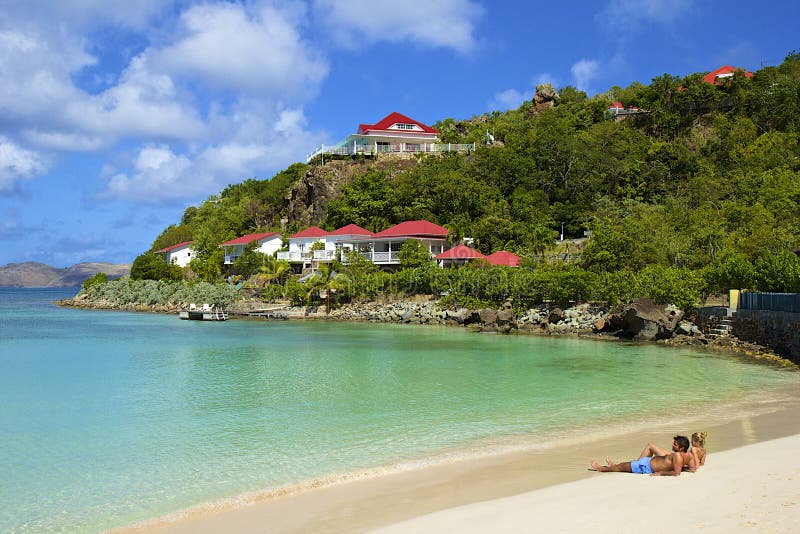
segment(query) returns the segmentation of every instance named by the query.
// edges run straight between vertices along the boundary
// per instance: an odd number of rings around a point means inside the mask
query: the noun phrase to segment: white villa
[[[187,241],[155,251],[155,253],[163,254],[167,263],[172,263],[177,265],[180,267],[186,267],[191,260],[193,251],[192,246],[195,242],[193,241]]]
[[[289,250],[277,252],[277,259],[286,260],[302,269],[313,268],[315,264],[335,260],[346,261],[345,257],[340,257],[338,253],[343,250],[353,250],[361,254],[366,259],[378,265],[391,269],[400,266],[399,253],[400,248],[408,239],[420,240],[427,248],[433,258],[449,248],[447,240],[447,229],[425,220],[403,222],[377,233],[371,232],[354,224],[350,224],[331,232],[313,226],[289,236]],[[323,243],[322,247],[317,246],[312,252],[313,243]]]
[[[399,254],[400,247],[407,241],[412,239],[421,241],[428,250],[432,257],[439,255],[449,247],[447,240],[448,230],[426,220],[416,220],[403,222],[367,237],[352,238],[343,242],[343,247],[351,248],[359,253],[365,258],[378,265],[393,268],[400,265]]]
[[[293,264],[299,264],[304,269],[312,266],[312,262],[329,262],[336,258],[337,254],[343,247],[345,242],[371,236],[373,233],[354,224],[350,224],[329,233],[319,227],[313,226],[289,236],[289,251],[279,251],[276,258],[288,261]],[[312,251],[313,243],[322,243],[323,247]]]
[[[224,264],[232,264],[244,251],[247,246],[252,243],[256,243],[256,251],[269,255],[272,255],[282,247],[282,238],[280,232],[269,232],[265,233],[259,233],[249,234],[225,242],[219,245],[224,249]]]
[[[440,143],[437,131],[429,126],[396,112],[392,112],[375,124],[359,124],[357,132],[350,135],[344,140],[333,146],[322,145],[307,156],[307,162],[311,161],[315,156],[328,154],[335,155],[376,155],[384,153],[433,153],[455,151],[467,151],[475,149],[475,143],[461,144]]]

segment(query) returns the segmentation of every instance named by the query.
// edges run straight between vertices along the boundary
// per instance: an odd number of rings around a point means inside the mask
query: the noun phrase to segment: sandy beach
[[[454,462],[329,485],[291,495],[242,501],[241,506],[204,507],[119,530],[125,532],[209,533],[214,532],[363,532],[383,529],[388,532],[530,532],[576,532],[580,531],[617,532],[665,531],[680,527],[711,532],[745,531],[791,532],[800,520],[800,467],[793,461],[800,449],[800,399],[783,399],[777,403],[770,401],[723,417],[719,414],[641,426],[629,432],[575,439],[551,447]],[[650,477],[630,474],[598,473],[588,469],[590,461],[608,455],[619,461],[635,458],[646,441],[669,444],[673,435],[698,430],[709,431],[709,461],[700,471],[676,477]]]
[[[726,533],[740,531],[782,533],[797,532],[800,519],[800,464],[794,461],[800,448],[800,434],[715,454],[712,461],[696,473],[685,473],[678,477],[654,477],[628,474],[598,473],[589,479],[555,486],[510,497],[449,509],[392,525],[377,531],[383,533],[430,532],[592,532],[596,533],[696,531]]]

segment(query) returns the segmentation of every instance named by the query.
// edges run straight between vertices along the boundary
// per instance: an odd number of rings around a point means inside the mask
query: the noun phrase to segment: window
[[[403,130],[414,130],[418,129],[417,125],[409,123],[395,123],[392,128]]]

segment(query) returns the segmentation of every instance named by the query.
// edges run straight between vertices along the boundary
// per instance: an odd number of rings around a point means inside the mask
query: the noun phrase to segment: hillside
[[[99,272],[105,273],[111,278],[118,278],[129,273],[131,265],[123,264],[113,264],[101,262],[90,262],[77,264],[67,268],[57,268],[36,262],[26,262],[24,263],[11,263],[0,267],[0,287],[72,287],[79,286],[88,278]]]
[[[399,158],[394,156],[317,158],[308,164],[294,164],[267,180],[250,179],[230,186],[200,205],[187,208],[181,220],[165,229],[153,242],[151,251],[192,239],[198,252],[191,271],[205,281],[219,280],[223,273],[221,242],[252,232],[272,230],[289,234],[313,224],[329,230],[353,223],[376,232],[403,221],[424,219],[446,227],[454,242],[468,236],[484,255],[503,249],[531,259],[553,248],[562,229],[566,239],[591,235],[579,259],[580,267],[596,273],[639,271],[651,265],[708,271],[709,291],[729,287],[764,287],[775,278],[756,279],[754,273],[782,273],[794,264],[793,253],[800,245],[800,54],[790,53],[782,64],[748,73],[741,71],[711,84],[701,72],[682,77],[663,74],[646,85],[637,82],[590,97],[573,87],[542,87],[516,110],[484,114],[465,120],[445,119],[433,125],[444,143],[476,143],[471,153]],[[780,288],[795,285],[795,274],[778,278]]]

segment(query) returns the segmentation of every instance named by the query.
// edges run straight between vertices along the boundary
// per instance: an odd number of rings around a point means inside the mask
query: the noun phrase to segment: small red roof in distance
[[[519,266],[519,262],[520,258],[517,255],[507,251],[502,250],[493,253],[487,256],[486,258],[491,265],[501,266],[502,265],[515,267]]]
[[[249,244],[255,241],[259,241],[268,237],[278,236],[281,235],[277,232],[266,232],[264,233],[258,233],[248,234],[225,242],[220,244],[220,246]]]
[[[416,220],[403,222],[375,234],[373,236],[378,237],[429,237],[446,238],[449,230],[426,220]]]
[[[167,247],[163,248],[154,252],[159,253],[169,252],[173,250],[178,249],[192,244],[196,241],[186,241]]]
[[[472,259],[485,258],[486,256],[479,252],[463,244],[460,244],[436,256],[436,259]]]
[[[328,234],[331,235],[355,235],[372,236],[374,232],[372,232],[352,223],[347,225],[333,231]]]
[[[359,124],[358,133],[365,133],[370,130],[386,130],[394,124],[397,123],[409,123],[418,125],[424,132],[429,133],[437,134],[438,131],[420,122],[396,112],[392,112],[380,121],[374,124]],[[403,130],[397,130],[402,132]]]
[[[703,77],[706,82],[712,84],[716,83],[717,79],[717,76],[722,75],[731,74],[738,70],[736,67],[725,65],[709,73]],[[753,73],[745,70],[745,76],[749,78],[753,76]]]
[[[330,233],[316,226],[311,226],[292,235],[288,238],[314,238],[325,237]]]
[[[609,109],[624,109],[624,106],[620,103],[622,102],[613,102],[609,107]]]

